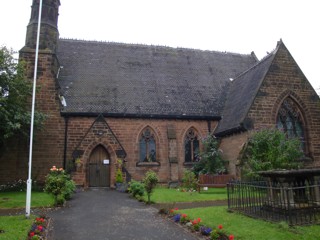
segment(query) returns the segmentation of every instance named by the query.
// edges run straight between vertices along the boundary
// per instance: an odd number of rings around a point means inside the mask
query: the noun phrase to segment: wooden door
[[[99,145],[92,151],[92,152],[90,156],[89,163],[89,186],[92,187],[110,187],[110,160],[109,155],[105,148],[103,146]]]

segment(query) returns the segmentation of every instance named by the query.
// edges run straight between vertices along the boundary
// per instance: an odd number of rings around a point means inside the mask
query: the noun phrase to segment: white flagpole
[[[29,167],[27,185],[26,207],[26,217],[29,218],[30,216],[31,196],[32,181],[31,177],[32,161],[33,138],[34,119],[35,105],[36,84],[37,75],[38,57],[39,48],[40,30],[41,22],[42,4],[42,0],[40,0],[39,11],[38,23],[37,30],[36,51],[35,56],[35,60],[34,75],[33,84],[32,105],[31,120],[30,137],[29,158]]]

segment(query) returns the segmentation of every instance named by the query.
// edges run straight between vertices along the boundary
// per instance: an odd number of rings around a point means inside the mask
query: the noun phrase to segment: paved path
[[[52,224],[52,229],[50,232],[50,240],[70,240],[74,239],[79,240],[85,239],[96,240],[119,240],[123,239],[130,240],[185,240],[193,240],[197,239],[190,233],[173,223],[161,217],[156,209],[130,198],[128,194],[122,193],[113,190],[98,189],[85,191],[75,194],[73,200],[69,201],[67,207],[56,210],[48,215],[53,219]]]

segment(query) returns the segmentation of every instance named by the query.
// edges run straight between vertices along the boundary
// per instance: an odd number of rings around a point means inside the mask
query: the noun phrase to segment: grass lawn
[[[240,239],[243,240],[253,240],[251,239],[268,240],[272,239],[281,240],[308,240],[319,239],[320,233],[320,225],[289,228],[286,224],[275,223],[271,223],[261,220],[250,218],[237,213],[231,213],[227,212],[227,207],[211,207],[207,208],[198,208],[181,210],[178,212],[187,214],[191,219],[200,218],[202,219],[204,225],[211,227],[217,227],[220,223],[228,234],[233,234],[236,240]]]
[[[26,205],[26,192],[1,192],[0,195],[0,209],[3,208],[7,209],[8,208],[24,208]],[[32,192],[31,197],[31,207],[50,207],[54,205],[54,200],[52,196],[46,193],[42,192]]]
[[[35,218],[35,216],[31,216],[30,219],[25,219],[27,218],[23,215],[18,215],[20,216],[0,216],[0,230],[4,231],[4,233],[0,233],[0,239],[7,240],[14,240],[12,239],[22,240],[26,239],[28,233],[33,222]]]
[[[33,223],[35,216],[31,216],[29,220],[23,215],[19,215],[17,216],[0,216],[0,230],[4,231],[4,233],[0,233],[0,239],[10,240],[13,239],[22,240],[26,239],[28,233]],[[26,206],[26,192],[0,192],[0,209],[4,209],[25,208]],[[54,200],[52,196],[46,193],[42,192],[32,192],[31,199],[31,207],[52,207],[54,204]]]
[[[208,191],[201,191],[201,193],[195,192],[190,193],[188,192],[183,192],[176,190],[178,189],[160,188],[156,188],[154,192],[152,193],[151,197],[151,201],[155,203],[186,202],[208,201],[211,200],[226,200],[227,198],[227,189],[225,188],[209,188]],[[147,197],[145,193],[144,200],[147,201]]]

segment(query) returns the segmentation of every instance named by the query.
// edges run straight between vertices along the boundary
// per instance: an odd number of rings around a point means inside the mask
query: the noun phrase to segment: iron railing
[[[252,217],[259,218],[269,221],[276,222],[286,221],[290,225],[299,225],[320,224],[320,195],[319,193],[320,185],[310,185],[306,184],[302,186],[282,186],[279,184],[271,184],[267,182],[229,182],[227,186],[228,192],[228,210],[239,212]]]

